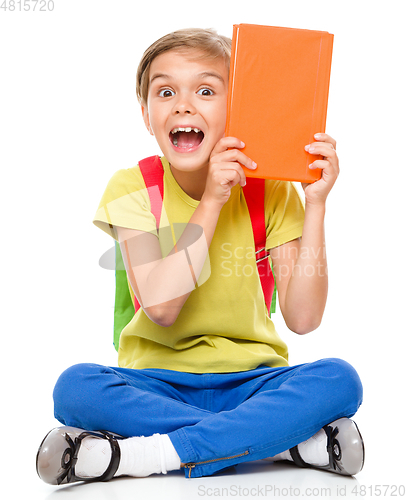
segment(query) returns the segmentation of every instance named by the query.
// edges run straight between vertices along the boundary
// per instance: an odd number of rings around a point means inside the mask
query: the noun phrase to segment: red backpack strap
[[[251,220],[255,243],[256,259],[258,271],[260,278],[266,305],[268,310],[270,311],[272,304],[275,283],[273,274],[265,247],[266,241],[265,213],[264,208],[264,199],[265,183],[264,179],[247,178],[247,184],[243,189]],[[157,155],[143,159],[138,164],[149,194],[152,212],[156,220],[157,230],[159,227],[163,201],[163,182],[164,170],[160,159]],[[136,297],[134,297],[135,313],[140,307]]]
[[[157,156],[152,156],[139,161],[139,167],[145,183],[150,198],[151,210],[156,220],[156,226],[158,231],[160,222],[163,202],[163,182],[164,172],[160,157],[156,155]],[[135,295],[132,293],[135,311],[136,313],[140,307],[140,305]]]
[[[159,226],[161,215],[163,199],[163,180],[164,172],[160,157],[156,155],[144,159],[139,162],[139,167],[148,191],[151,205],[151,210],[156,220],[156,227],[159,228]]]
[[[266,243],[265,208],[264,206],[265,192],[265,179],[247,178],[247,183],[243,190],[250,216],[253,232],[255,244],[256,260],[258,271],[260,278],[265,301],[268,311],[271,312],[275,283],[273,272],[270,263],[265,247]]]

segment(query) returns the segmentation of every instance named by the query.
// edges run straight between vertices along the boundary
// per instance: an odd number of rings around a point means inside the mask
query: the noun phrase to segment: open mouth
[[[204,138],[204,133],[200,129],[191,127],[177,127],[172,129],[169,135],[171,143],[177,150],[188,151],[192,151],[198,148],[202,142]]]

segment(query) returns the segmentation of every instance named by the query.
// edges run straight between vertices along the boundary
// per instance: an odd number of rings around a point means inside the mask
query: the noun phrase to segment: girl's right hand
[[[231,137],[223,137],[216,145],[211,153],[205,190],[203,198],[218,203],[221,207],[226,203],[230,196],[231,190],[236,184],[240,184],[243,188],[246,184],[246,177],[243,169],[241,165],[253,170],[258,166],[240,150],[246,145],[237,138]]]

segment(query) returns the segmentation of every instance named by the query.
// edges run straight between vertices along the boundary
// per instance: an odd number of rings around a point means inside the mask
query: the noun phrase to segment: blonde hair
[[[149,75],[151,63],[158,55],[171,50],[177,50],[181,51],[195,49],[203,54],[197,58],[215,58],[223,57],[229,70],[231,47],[231,39],[218,34],[215,30],[210,29],[190,28],[175,31],[164,36],[152,44],[144,53],[138,67],[137,74],[136,90],[139,101],[146,106],[149,86]]]

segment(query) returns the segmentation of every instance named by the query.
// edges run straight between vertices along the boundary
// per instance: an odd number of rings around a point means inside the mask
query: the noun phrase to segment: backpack
[[[257,267],[267,308],[270,314],[275,312],[276,300],[275,278],[268,254],[265,250],[266,236],[264,205],[264,197],[265,183],[264,179],[247,178],[247,182],[243,190],[250,216],[254,236]],[[119,244],[115,240],[115,278],[116,282],[114,316],[114,347],[118,350],[121,331],[131,320],[140,307],[137,299],[128,282]],[[159,156],[152,156],[139,161],[139,167],[149,194],[151,205],[151,210],[155,218],[158,230],[161,216],[163,197],[163,184],[164,170]]]

